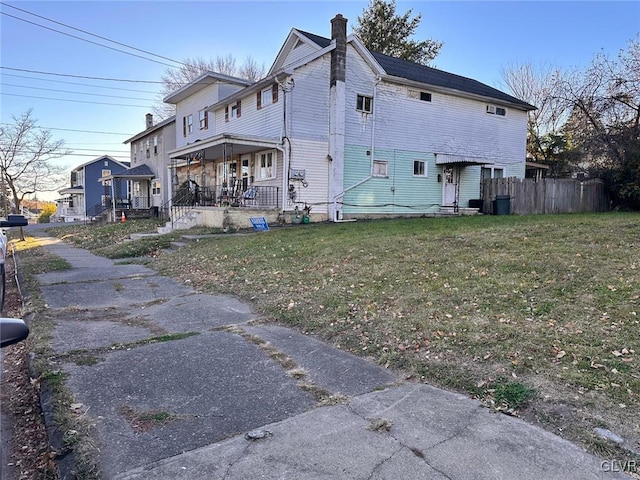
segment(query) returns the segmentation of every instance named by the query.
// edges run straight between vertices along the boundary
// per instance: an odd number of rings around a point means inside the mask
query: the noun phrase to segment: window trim
[[[427,178],[428,176],[428,164],[426,160],[425,160],[418,159],[413,161],[413,176],[419,178]],[[416,173],[416,164],[418,163],[422,164],[422,168],[423,172],[421,173]]]
[[[208,128],[208,114],[207,112],[204,108],[203,110],[199,110],[199,129],[202,130],[207,130]]]
[[[158,153],[158,137],[156,134],[153,138],[153,151],[154,155],[157,155]]]
[[[373,97],[371,96],[360,94],[356,94],[356,111],[369,114],[373,113]],[[368,102],[368,108],[366,107]]]
[[[378,159],[372,161],[372,177],[381,178],[389,178],[389,172],[388,168],[390,163],[386,160],[382,160]],[[376,173],[376,165],[380,166],[384,165],[384,174],[378,173]]]
[[[254,181],[259,181],[272,180],[277,178],[277,152],[274,150],[267,150],[256,153],[255,162]],[[271,159],[271,176],[262,176],[262,169],[268,169],[268,166],[262,167],[262,163],[263,155],[266,161],[269,155]]]
[[[487,104],[486,107],[486,113],[500,117],[506,117],[507,111],[506,107],[502,107],[495,105],[491,104]]]

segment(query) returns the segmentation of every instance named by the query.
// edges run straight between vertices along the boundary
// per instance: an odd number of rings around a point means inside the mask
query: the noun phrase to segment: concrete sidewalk
[[[70,262],[74,269],[38,275],[47,308],[45,315],[56,324],[52,344],[75,400],[96,425],[101,478],[110,479],[458,479],[604,479],[627,478],[565,440],[515,418],[493,413],[466,397],[420,384],[401,382],[393,373],[361,358],[342,352],[312,337],[281,326],[259,323],[248,306],[230,297],[198,294],[186,285],[138,265],[119,265],[54,239],[44,238],[45,248]],[[62,462],[60,478],[74,478],[72,462]]]

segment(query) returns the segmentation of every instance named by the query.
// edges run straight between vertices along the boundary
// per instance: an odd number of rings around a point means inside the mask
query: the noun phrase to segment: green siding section
[[[367,154],[371,147],[347,145],[345,151],[344,184],[345,190],[343,212],[348,213],[429,213],[437,211],[442,199],[442,184],[437,182],[437,175],[442,170],[435,165],[435,155],[431,153],[401,150],[376,149],[373,156],[377,160],[388,162],[388,178],[371,177],[372,156]],[[414,160],[426,161],[427,177],[413,176]]]

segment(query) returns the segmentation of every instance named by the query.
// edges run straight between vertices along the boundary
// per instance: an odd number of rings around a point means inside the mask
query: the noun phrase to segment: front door
[[[454,206],[457,202],[457,194],[459,177],[457,168],[450,165],[445,165],[443,168],[443,206]]]

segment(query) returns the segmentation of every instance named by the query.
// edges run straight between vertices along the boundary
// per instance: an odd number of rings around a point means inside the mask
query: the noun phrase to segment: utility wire
[[[71,34],[43,25],[0,11],[0,14],[37,26],[58,33],[89,43],[122,53],[163,65],[173,68],[177,68],[176,66],[163,62],[149,58],[133,53],[113,47],[105,45]]]
[[[98,149],[78,148],[74,148],[66,144],[64,144],[64,148],[71,150],[72,152],[79,151],[85,151],[102,152],[105,150],[103,149]],[[14,151],[16,152],[25,153],[39,153],[34,151],[21,149],[18,149]],[[130,152],[131,151],[115,150],[110,150],[111,152],[118,153],[129,154]]]
[[[122,79],[101,77],[89,76],[76,75],[70,74],[65,74],[24,69],[8,67],[4,66],[0,66],[0,69],[4,69],[8,70],[17,71],[47,75],[51,75],[67,77],[90,79],[97,80],[122,82],[139,83],[159,84],[163,84],[166,82],[160,81],[134,80],[128,79]]]
[[[83,133],[103,134],[110,135],[122,135],[131,136],[136,135],[131,133],[107,132],[101,131],[81,130],[61,128],[47,127],[38,126],[38,128],[48,130],[52,130],[67,131]],[[9,123],[3,122],[5,123],[0,123],[0,125],[14,125],[13,123]]]
[[[2,76],[21,78],[29,79],[38,81],[58,83],[74,85],[82,86],[92,88],[106,89],[110,90],[129,91],[133,92],[153,94],[157,94],[157,92],[146,90],[130,89],[118,87],[112,87],[96,85],[91,85],[87,83],[70,82],[68,81],[40,78],[29,76],[23,75],[19,75],[7,73],[3,73]]]
[[[149,109],[149,106],[140,105],[122,104],[102,102],[84,101],[80,100],[64,99],[47,97],[43,97],[26,95],[15,94],[0,92],[0,95],[12,96],[16,97],[29,98],[51,100],[76,103],[94,104],[114,106],[118,106],[135,107],[140,108]]]
[[[154,99],[121,96],[91,93],[70,91],[66,90],[52,89],[40,87],[34,87],[22,85],[10,84],[4,83],[0,83],[0,85],[13,87],[24,88],[65,93],[69,93],[77,95],[84,95],[104,97],[125,99],[134,100],[146,101],[153,102]]]
[[[0,2],[0,4],[42,19],[65,27],[115,44],[137,51],[156,57],[186,66],[186,64],[180,61],[160,55],[119,42],[72,26],[34,13],[8,4],[4,2]]]

